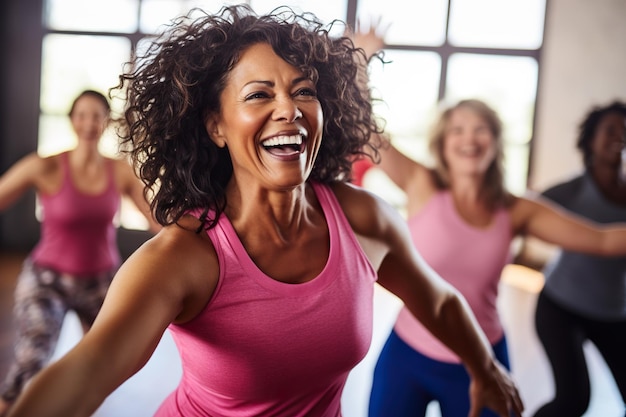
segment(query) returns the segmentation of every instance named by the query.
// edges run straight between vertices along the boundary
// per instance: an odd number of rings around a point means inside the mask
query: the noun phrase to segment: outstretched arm
[[[90,416],[111,392],[145,365],[152,354],[168,325],[173,322],[187,321],[198,313],[211,295],[217,281],[217,261],[204,237],[176,226],[170,226],[147,242],[128,259],[114,279],[102,308],[93,326],[71,351],[35,376],[9,413],[9,417],[53,417]]]
[[[144,216],[148,222],[150,232],[157,233],[162,227],[154,218],[151,212],[149,203],[144,195],[144,185],[135,174],[131,165],[126,160],[116,160],[116,173],[118,182],[120,185],[123,194],[129,197],[137,208]]]
[[[472,379],[470,391],[472,408],[470,416],[477,417],[483,407],[491,408],[503,417],[521,416],[523,406],[516,387],[509,375],[494,357],[491,347],[465,300],[454,288],[435,273],[424,261],[414,247],[406,222],[395,209],[373,194],[344,185],[337,185],[334,190],[366,254],[378,272],[378,283],[399,297],[418,320],[462,359]]]
[[[626,224],[598,224],[559,207],[545,199],[540,197],[534,198],[525,198],[521,197],[516,199],[511,212],[515,231],[520,234],[532,236],[567,250],[603,256],[626,256]]]
[[[409,157],[392,145],[391,138],[387,135],[373,134],[372,143],[382,143],[378,149],[380,156],[378,167],[403,191],[409,196],[412,201],[419,203],[428,199],[436,188],[431,171],[421,163]],[[356,47],[361,48],[365,53],[365,61],[360,54],[355,55],[359,62],[361,70],[358,81],[363,91],[368,92],[369,88],[368,61],[385,46],[384,37],[388,27],[381,27],[381,18],[372,21],[369,25],[358,24],[357,30],[349,35]]]
[[[37,175],[43,170],[43,161],[37,154],[33,153],[24,157],[18,161],[3,174],[0,178],[0,211],[9,207],[19,199],[28,189],[36,186]]]

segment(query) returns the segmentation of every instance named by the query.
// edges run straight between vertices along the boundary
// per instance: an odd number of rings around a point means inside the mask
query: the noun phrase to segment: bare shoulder
[[[410,239],[406,222],[398,210],[374,193],[348,184],[333,184],[333,190],[356,237],[374,268],[378,270],[384,258],[391,252],[398,253],[404,248],[411,246]]]
[[[31,178],[31,182],[34,184],[38,191],[45,193],[51,193],[58,189],[62,180],[61,158],[61,154],[42,157],[35,153],[31,153],[23,158],[20,162],[23,171]]]
[[[526,196],[514,196],[509,209],[514,230],[517,233],[523,233],[528,223],[537,212],[543,208],[542,203],[531,195]]]
[[[146,242],[126,261],[123,268],[132,271],[132,275],[145,277],[164,294],[169,294],[172,298],[184,300],[184,307],[176,322],[184,322],[196,316],[210,299],[217,284],[219,275],[219,264],[215,249],[210,239],[204,231],[197,233],[194,226],[198,221],[190,216],[184,218],[177,224],[166,226],[153,237]]]
[[[402,260],[411,259],[412,254],[410,252],[412,245],[406,221],[399,211],[380,197],[369,191],[347,184],[335,184],[332,188],[361,246],[374,268],[378,270],[384,259],[391,255],[391,259]]]
[[[130,169],[132,173],[132,166],[129,161],[125,158],[119,157],[105,157],[106,160],[110,161],[114,166],[116,170],[120,170],[125,172],[129,170]]]
[[[135,173],[131,164],[127,159],[121,158],[110,158],[106,158],[113,166],[114,172],[118,180],[125,181],[129,179],[136,179]]]
[[[33,152],[25,156],[21,159],[19,163],[26,167],[35,174],[41,175],[52,174],[60,169],[60,162],[61,154],[52,155],[43,157],[39,155],[35,152]]]
[[[119,190],[123,195],[131,192],[136,189],[141,183],[130,161],[124,158],[107,158],[112,165],[116,184]]]
[[[391,205],[375,194],[362,188],[345,183],[337,183],[332,185],[332,189],[345,215],[352,227],[355,233],[367,236],[373,236],[383,231],[387,227],[389,211],[396,211]]]

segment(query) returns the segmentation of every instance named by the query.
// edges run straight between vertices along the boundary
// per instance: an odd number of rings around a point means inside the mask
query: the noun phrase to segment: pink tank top
[[[459,290],[467,300],[489,341],[493,344],[503,336],[503,330],[496,307],[499,280],[503,269],[511,260],[510,244],[512,239],[510,213],[505,209],[496,210],[491,224],[485,228],[474,227],[465,222],[456,211],[450,191],[437,193],[422,210],[408,221],[415,246],[428,264],[443,278]],[[433,359],[446,362],[459,363],[460,359],[436,338],[404,307],[400,311],[394,328],[399,337],[416,350]]]
[[[326,186],[313,184],[327,222],[330,235],[330,251],[325,268],[315,279],[301,284],[288,284],[276,281],[259,270],[248,255],[228,219],[223,214],[216,227],[207,231],[217,251],[220,269],[219,281],[212,299],[198,316],[186,324],[169,326],[180,353],[184,372],[179,386],[163,403],[156,415],[160,417],[202,417],[281,416],[336,417],[341,415],[340,398],[349,372],[367,353],[371,341],[373,322],[373,290],[377,275],[359,244],[332,191]]]
[[[120,256],[116,241],[116,231],[113,220],[120,206],[120,196],[115,185],[112,162],[107,161],[108,179],[108,187],[99,195],[87,195],[77,190],[72,181],[67,152],[60,155],[63,173],[63,183],[58,193],[51,195],[43,194],[39,196],[43,211],[40,240],[33,250],[32,259],[36,264],[76,276],[87,275],[107,271],[118,266],[120,262]]]

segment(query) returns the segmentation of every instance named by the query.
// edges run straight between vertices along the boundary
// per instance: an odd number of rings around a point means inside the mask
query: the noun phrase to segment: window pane
[[[347,0],[324,1],[314,0],[250,0],[250,4],[257,13],[262,14],[268,13],[277,7],[285,5],[290,7],[295,11],[299,13],[304,12],[312,13],[323,22],[328,24],[337,19],[345,22],[346,18]],[[336,25],[331,32],[335,35],[341,35],[346,28],[342,25]]]
[[[141,6],[141,14],[140,29],[142,33],[153,34],[160,31],[162,25],[168,24],[174,19],[180,16],[185,15],[192,9],[197,7],[209,13],[217,13],[224,5],[242,3],[241,1],[203,0],[143,0]]]
[[[43,114],[40,120],[38,151],[43,154],[52,154],[75,145],[74,136],[67,117],[72,101],[83,89],[94,89],[106,95],[109,89],[117,84],[123,63],[130,59],[130,41],[123,37],[78,36],[74,35],[48,35],[44,38],[43,45],[40,106]],[[102,151],[110,155],[117,152],[117,142],[114,135],[106,135],[101,142]],[[113,111],[118,112],[122,110],[122,103],[114,99],[112,103]]]
[[[530,156],[530,144],[513,144],[507,143],[504,148],[505,182],[505,184],[508,190],[518,195],[521,195],[525,193],[527,189],[528,163]]]
[[[384,65],[374,59],[370,65],[370,85],[373,91],[375,113],[385,121],[385,130],[392,135],[392,139],[395,146],[410,157],[423,162],[429,162],[426,136],[436,109],[441,67],[441,61],[438,54],[427,52],[414,52],[385,50],[385,59],[392,62]],[[379,169],[373,169],[365,176],[363,186],[378,194],[403,213],[406,200],[403,192],[385,175]]]
[[[50,29],[59,30],[94,31],[100,31],[126,33],[132,33],[137,30],[138,0],[47,0],[45,17],[47,25]]]
[[[124,37],[75,35],[60,35],[53,34],[45,36],[42,44],[41,107],[43,113],[54,114],[66,114],[73,98],[85,89],[96,89],[106,94],[109,89],[118,83],[118,77],[123,68],[123,64],[130,59],[130,41]],[[114,109],[121,109],[121,103],[113,102]]]
[[[408,2],[404,0],[359,0],[357,16],[364,21],[381,16],[383,25],[390,23],[385,39],[388,44],[437,46],[443,44],[445,37],[445,32],[448,4],[447,0],[412,0]]]
[[[496,109],[503,121],[505,127],[504,136],[505,141],[520,144],[528,143],[531,138],[537,86],[538,69],[536,60],[528,57],[519,57],[465,54],[453,54],[450,59],[448,68],[446,94],[446,101],[453,102],[466,98],[477,98],[485,101]]]
[[[428,127],[428,121],[426,115],[431,113],[437,101],[441,67],[441,61],[439,55],[431,52],[414,52],[385,50],[385,59],[392,62],[384,65],[374,59],[370,65],[370,84],[373,90],[374,99],[382,99],[384,102],[374,102],[375,113],[387,121],[386,129],[395,136],[405,136],[410,137],[423,136]]]
[[[450,23],[448,35],[451,44],[459,46],[528,49],[538,49],[542,44],[545,9],[545,0],[451,0]]]

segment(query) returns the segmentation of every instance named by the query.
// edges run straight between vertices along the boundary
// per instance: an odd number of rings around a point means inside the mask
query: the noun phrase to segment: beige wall
[[[529,183],[530,188],[539,190],[573,175],[582,169],[581,157],[575,147],[578,124],[592,105],[605,104],[614,99],[626,100],[626,0],[548,0],[548,5],[545,39],[540,76],[539,96],[533,153]]]

